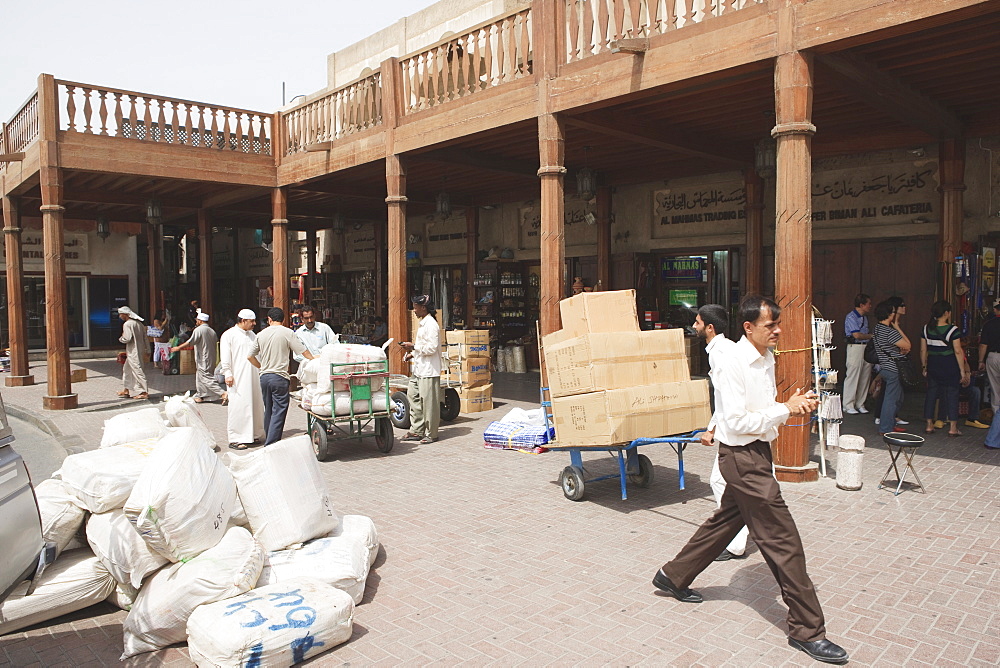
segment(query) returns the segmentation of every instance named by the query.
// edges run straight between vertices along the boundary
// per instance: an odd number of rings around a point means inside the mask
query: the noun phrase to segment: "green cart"
[[[330,365],[330,378],[335,385],[346,380],[350,393],[350,402],[347,410],[338,415],[336,404],[336,392],[331,392],[331,416],[322,416],[307,410],[307,428],[318,461],[326,461],[330,456],[332,442],[347,440],[359,440],[373,435],[378,450],[383,453],[391,452],[394,444],[394,433],[390,415],[391,408],[388,361],[382,360],[373,362],[334,363]],[[386,408],[376,409],[376,403],[380,403]],[[381,387],[377,388],[377,379],[381,379]]]

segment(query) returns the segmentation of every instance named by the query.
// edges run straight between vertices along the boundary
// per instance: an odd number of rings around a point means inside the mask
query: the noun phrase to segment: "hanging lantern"
[[[776,174],[776,141],[771,138],[766,138],[759,141],[755,146],[755,172],[763,179],[773,178]]]
[[[446,219],[450,217],[452,212],[450,196],[447,192],[443,191],[436,196],[436,213],[443,218]]]
[[[158,222],[162,216],[161,206],[159,200],[154,197],[149,199],[146,204],[146,217],[148,222]]]
[[[595,171],[588,166],[587,155],[591,147],[589,146],[584,146],[584,166],[576,172],[577,191],[578,197],[584,200],[590,200],[595,197],[597,185],[596,183],[597,177]]]
[[[107,217],[99,214],[96,221],[97,227],[96,235],[103,241],[109,237],[111,233],[110,228],[110,224]]]

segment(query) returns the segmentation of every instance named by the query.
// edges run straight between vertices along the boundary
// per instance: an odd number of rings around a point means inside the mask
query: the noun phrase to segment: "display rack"
[[[842,419],[841,395],[831,390],[837,386],[838,372],[831,368],[830,352],[837,347],[832,345],[834,321],[816,317],[812,317],[812,372],[815,392],[820,401],[817,413],[817,426],[820,448],[820,472],[823,477],[827,477],[826,464],[826,446],[836,447],[839,443],[840,427]]]

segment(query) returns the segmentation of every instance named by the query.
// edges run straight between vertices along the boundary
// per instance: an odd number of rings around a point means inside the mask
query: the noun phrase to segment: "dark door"
[[[89,305],[88,324],[90,332],[90,348],[116,347],[121,328],[117,310],[128,303],[128,278],[91,277],[88,281],[88,291]],[[147,314],[147,320],[151,322],[152,318],[155,314]]]

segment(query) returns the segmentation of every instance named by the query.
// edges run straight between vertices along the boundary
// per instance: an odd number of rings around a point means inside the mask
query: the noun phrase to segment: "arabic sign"
[[[937,203],[937,166],[891,165],[865,169],[840,169],[816,174],[812,188],[813,221],[819,227],[838,227],[869,224],[873,222],[908,222],[922,218],[929,222],[933,219]]]
[[[675,187],[656,191],[653,194],[653,237],[677,236],[680,228],[674,226],[693,225],[711,230],[721,223],[742,223],[745,219],[746,194],[742,184],[731,182],[704,187],[700,186]]]
[[[22,249],[22,260],[25,265],[44,265],[44,251],[42,230],[23,230],[21,235]],[[67,264],[89,264],[89,240],[87,234],[64,233],[64,251],[63,255]],[[3,240],[0,240],[0,247],[3,257],[6,258],[6,249]]]
[[[360,265],[365,264],[374,266],[376,259],[376,245],[374,225],[370,223],[363,223],[358,225],[348,226],[344,233],[345,265]]]
[[[597,244],[597,225],[587,223],[587,213],[594,213],[593,208],[589,203],[583,200],[568,198],[565,203],[564,216],[566,246]],[[540,248],[541,214],[540,204],[536,203],[519,209],[519,248],[524,249],[535,249]]]
[[[424,226],[424,235],[422,239],[426,239],[426,246],[422,241],[408,244],[408,250],[423,251],[426,257],[440,257],[462,255],[466,254],[466,229],[467,223],[464,215],[453,215],[445,220],[441,220],[434,216],[429,216]]]

